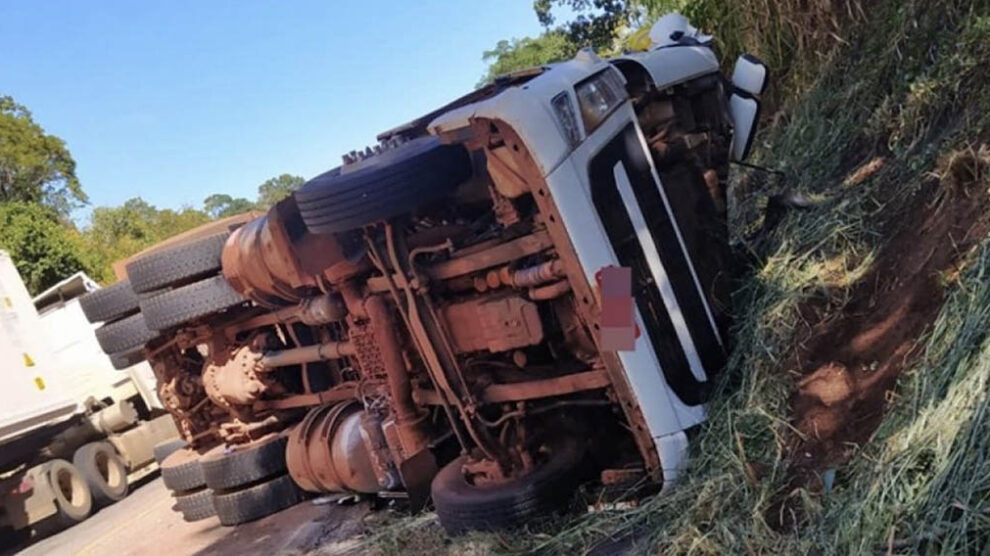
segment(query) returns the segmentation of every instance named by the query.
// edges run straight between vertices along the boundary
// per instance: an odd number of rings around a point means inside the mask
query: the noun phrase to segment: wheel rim
[[[77,508],[81,507],[85,505],[85,488],[82,482],[71,470],[62,468],[56,471],[56,481],[57,489],[61,499],[71,506]]]
[[[96,454],[96,466],[101,476],[111,489],[118,489],[122,484],[124,476],[120,465],[110,457],[110,455],[101,451]]]

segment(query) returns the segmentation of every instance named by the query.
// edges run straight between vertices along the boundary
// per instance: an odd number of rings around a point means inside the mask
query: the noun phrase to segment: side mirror
[[[756,57],[748,54],[744,54],[738,58],[733,71],[732,82],[734,86],[737,90],[757,98],[761,96],[765,89],[768,83],[768,70],[766,65]]]
[[[732,117],[734,129],[731,147],[730,147],[732,159],[736,161],[743,161],[748,157],[756,131],[760,110],[760,103],[752,97],[746,97],[733,93],[729,100],[729,109]]]
[[[733,121],[734,131],[731,149],[732,158],[736,161],[744,161],[749,155],[759,119],[760,107],[759,97],[764,91],[769,81],[767,65],[752,55],[744,54],[738,58],[732,75],[733,92],[729,100],[729,108]]]

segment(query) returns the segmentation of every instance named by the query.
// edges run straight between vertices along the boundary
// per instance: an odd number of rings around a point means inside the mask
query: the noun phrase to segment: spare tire
[[[127,274],[134,291],[138,293],[149,293],[170,286],[186,282],[194,278],[204,276],[220,269],[223,247],[230,234],[225,231],[219,233],[195,239],[142,256],[127,264]]]
[[[471,161],[467,150],[462,145],[442,145],[436,137],[428,136],[414,139],[357,163],[353,170],[337,168],[313,178],[294,193],[302,218],[311,233],[336,233],[351,230],[372,222],[386,219],[411,211],[417,207],[444,197],[472,174]]]
[[[462,467],[467,462],[467,456],[461,456],[444,467],[435,477],[431,486],[431,494],[441,525],[451,536],[471,531],[487,531],[519,527],[534,519],[563,506],[572,496],[578,482],[584,451],[577,439],[564,437],[554,442],[547,460],[537,466],[525,475],[502,483],[486,485],[472,485],[463,474]]]
[[[96,330],[95,334],[99,344],[106,354],[111,354],[127,352],[135,348],[141,347],[157,336],[156,332],[149,329],[142,314],[138,313],[106,324]]]
[[[148,326],[152,329],[162,331],[178,325],[184,324],[242,303],[247,300],[232,288],[222,274],[213,277],[167,291],[158,295],[141,300],[141,309]]]
[[[79,298],[81,308],[88,321],[92,323],[110,321],[135,312],[138,308],[139,299],[133,290],[129,280],[124,280],[88,293]]]

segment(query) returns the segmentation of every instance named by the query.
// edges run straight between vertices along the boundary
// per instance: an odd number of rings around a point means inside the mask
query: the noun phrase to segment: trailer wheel
[[[242,446],[233,446],[229,448],[221,445],[204,455],[201,461],[206,485],[215,490],[230,490],[286,471],[285,457],[287,437],[281,434],[270,436]]]
[[[442,469],[433,480],[431,487],[432,498],[441,524],[449,534],[456,535],[471,531],[486,531],[518,527],[549,512],[558,509],[570,499],[578,480],[584,451],[575,439],[564,438],[552,446],[548,459],[527,474],[513,480],[497,484],[476,486],[468,481],[461,468],[467,462],[467,455],[457,458]]]
[[[96,330],[95,334],[99,344],[105,353],[110,354],[126,352],[143,346],[157,336],[157,332],[149,329],[142,314],[138,313],[106,324]]]
[[[67,461],[56,459],[44,464],[44,473],[54,494],[58,512],[56,520],[60,526],[70,526],[86,519],[90,514],[93,508],[93,498],[86,481],[77,468]]]
[[[216,515],[213,500],[213,491],[208,488],[204,488],[190,493],[174,493],[175,503],[172,509],[182,514],[185,521],[190,522],[199,521],[210,517]]]
[[[293,194],[307,228],[314,233],[337,233],[351,230],[372,222],[397,216],[445,196],[470,177],[472,170],[470,157],[466,149],[459,145],[443,145],[436,137],[428,136],[414,139],[356,164],[360,166],[349,172],[335,169],[313,178]]]
[[[235,525],[260,518],[297,504],[304,499],[304,494],[287,474],[275,478],[241,490],[214,493],[214,507],[221,524],[228,526]]]
[[[132,288],[129,280],[123,280],[111,285],[88,293],[79,298],[80,307],[89,322],[93,323],[110,321],[135,312],[138,308],[138,298]]]
[[[195,450],[187,447],[175,451],[164,459],[160,466],[161,476],[166,487],[173,491],[180,492],[186,492],[193,491],[205,486],[205,481],[199,455]]]
[[[193,278],[205,276],[221,269],[221,255],[225,242],[231,233],[225,231],[219,233],[195,239],[145,255],[127,264],[127,274],[136,293],[150,293],[168,286],[184,283]]]
[[[98,507],[109,505],[126,497],[129,488],[126,466],[112,446],[104,442],[97,442],[84,445],[77,449],[73,457],[73,463],[87,483],[92,494],[94,504]]]
[[[140,300],[141,310],[148,325],[152,329],[160,331],[198,319],[243,303],[246,299],[231,287],[222,274],[167,291],[158,295]]]

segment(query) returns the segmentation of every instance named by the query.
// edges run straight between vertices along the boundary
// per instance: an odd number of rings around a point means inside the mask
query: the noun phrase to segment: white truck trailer
[[[117,372],[95,342],[91,326],[82,314],[76,298],[99,287],[82,273],[69,278],[32,300],[7,252],[0,251],[0,538],[13,531],[40,526],[67,526],[85,519],[97,508],[126,497],[130,481],[155,469],[155,446],[179,439],[172,417],[163,412],[155,394],[154,378],[145,363]]]

